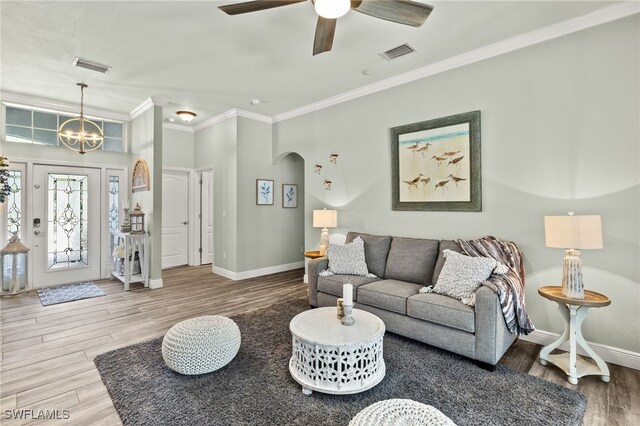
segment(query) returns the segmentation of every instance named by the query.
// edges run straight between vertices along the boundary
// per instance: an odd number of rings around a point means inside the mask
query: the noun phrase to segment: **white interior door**
[[[213,237],[214,237],[213,196],[213,172],[202,172],[201,177],[202,182],[201,189],[201,246],[202,250],[201,255],[201,264],[209,264],[213,263],[214,255],[214,242]]]
[[[166,268],[188,264],[188,224],[189,210],[188,205],[189,199],[188,195],[189,191],[189,176],[187,172],[168,171],[164,171],[162,183],[162,267]]]
[[[101,242],[100,179],[101,173],[99,169],[69,167],[61,166],[35,165],[33,184],[33,221],[30,228],[33,233],[33,248],[32,252],[33,272],[33,287],[37,288],[64,283],[86,281],[100,278]]]

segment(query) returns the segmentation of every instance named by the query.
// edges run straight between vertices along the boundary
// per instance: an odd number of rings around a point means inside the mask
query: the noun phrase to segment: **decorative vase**
[[[343,300],[342,298],[338,298],[337,301],[337,318],[338,320],[342,320],[344,316],[344,309]]]
[[[124,208],[124,218],[120,229],[122,233],[123,232],[130,232],[131,230],[131,225],[129,212],[129,208]]]

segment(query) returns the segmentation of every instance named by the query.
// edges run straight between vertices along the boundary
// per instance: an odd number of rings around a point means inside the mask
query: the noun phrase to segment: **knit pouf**
[[[230,318],[215,316],[204,316],[185,320],[171,327],[164,337],[162,344],[162,355],[167,367],[181,374],[188,375],[194,375],[212,372],[226,365],[236,356],[241,344],[241,336],[239,328]]]
[[[361,411],[350,421],[349,426],[424,426],[428,425],[439,426],[455,426],[455,423],[438,410],[432,406],[423,404],[409,399],[390,399],[377,402],[365,408]]]

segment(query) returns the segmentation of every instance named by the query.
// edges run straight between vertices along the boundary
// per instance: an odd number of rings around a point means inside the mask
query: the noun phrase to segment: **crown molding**
[[[628,1],[609,6],[579,17],[573,18],[498,42],[411,71],[349,91],[273,116],[273,122],[282,121],[388,89],[440,73],[507,53],[593,27],[640,13],[640,2],[634,1]]]
[[[188,132],[193,133],[194,133],[194,129],[192,127],[185,125],[170,122],[166,122],[161,126],[164,128],[175,130]]]
[[[265,115],[239,109],[233,109],[236,111],[236,115],[240,117],[246,118],[271,124],[272,123],[274,122],[272,117]]]
[[[164,107],[168,102],[166,100],[154,97],[150,97],[137,107],[132,110],[129,114],[129,119],[132,120],[138,117],[148,109],[153,106],[157,106]]]
[[[63,102],[33,97],[28,95],[24,95],[5,92],[0,92],[0,101],[4,104],[9,106],[24,107],[48,112],[72,114],[77,115],[79,112],[79,104],[71,104]],[[89,118],[97,118],[125,122],[129,120],[129,115],[121,113],[96,108],[84,105],[85,115]]]
[[[236,117],[241,117],[263,122],[270,124],[274,122],[272,117],[243,110],[234,108],[227,111],[223,113],[206,120],[199,124],[193,127],[194,131],[198,131],[216,124],[228,119]]]
[[[208,119],[197,125],[193,126],[194,131],[198,131],[216,124],[228,119],[232,118],[237,116],[235,109],[231,109],[223,113]]]

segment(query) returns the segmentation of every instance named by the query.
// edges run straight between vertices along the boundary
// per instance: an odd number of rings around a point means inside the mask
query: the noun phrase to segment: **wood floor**
[[[208,266],[177,268],[163,272],[163,289],[149,290],[133,284],[130,292],[123,292],[121,283],[114,281],[99,282],[107,296],[45,307],[41,305],[35,292],[2,298],[0,306],[2,342],[0,372],[0,421],[1,425],[26,424],[32,420],[6,420],[5,410],[19,409],[48,410],[68,410],[68,420],[35,421],[39,424],[120,425],[120,421],[92,360],[97,354],[163,335],[173,324],[184,319],[205,314],[233,315],[306,295],[306,287],[302,281],[302,270],[235,282],[213,274]],[[640,425],[640,371],[611,365],[611,382],[607,384],[594,377],[582,378],[578,386],[570,385],[558,369],[541,366],[536,360],[540,346],[519,340],[506,354],[501,364],[577,390],[586,395],[589,402],[584,425]]]

